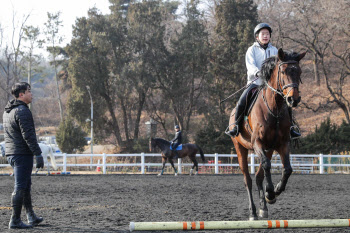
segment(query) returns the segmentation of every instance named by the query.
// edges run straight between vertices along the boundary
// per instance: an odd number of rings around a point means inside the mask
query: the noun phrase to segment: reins
[[[269,85],[269,84],[266,80],[267,87],[273,91],[274,92],[278,94],[285,100],[291,91],[299,86],[300,85],[296,83],[292,83],[282,86],[284,87],[281,87],[280,83],[280,76],[281,68],[280,70],[281,65],[286,64],[294,64],[298,62],[296,61],[287,61],[285,62],[280,62],[278,65],[277,85],[277,89],[276,89]],[[277,105],[277,111],[276,115],[270,108],[267,102],[266,98],[264,94],[264,91],[262,91],[262,96],[264,103],[266,106],[270,114],[275,118],[276,118],[276,130],[273,142],[273,145],[270,147],[273,148],[274,147],[277,140],[278,135],[278,131],[280,122],[280,118],[283,112],[283,108],[285,108],[286,104],[282,105],[281,111],[280,112]],[[283,94],[283,90],[287,89],[285,88],[290,88],[290,89],[286,95]]]

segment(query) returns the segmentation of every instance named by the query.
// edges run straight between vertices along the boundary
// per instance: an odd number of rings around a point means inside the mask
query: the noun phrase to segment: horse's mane
[[[263,86],[264,84],[266,87],[266,84],[269,80],[275,67],[278,60],[278,57],[276,56],[272,56],[268,58],[264,60],[264,61],[261,68],[261,77],[264,82]],[[285,57],[284,61],[287,61],[296,60],[299,54],[295,52],[291,51],[284,51],[285,55]]]
[[[170,144],[169,141],[166,140],[161,138],[155,138],[153,139],[161,142],[159,143],[166,144]]]

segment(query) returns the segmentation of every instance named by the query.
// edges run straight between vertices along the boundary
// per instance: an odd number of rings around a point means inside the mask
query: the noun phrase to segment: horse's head
[[[296,53],[285,53],[281,47],[278,51],[278,61],[276,65],[275,69],[277,69],[277,89],[283,96],[286,102],[289,107],[296,107],[301,99],[299,92],[299,85],[301,81],[301,74],[302,72],[298,62],[305,56],[306,52],[300,54]]]

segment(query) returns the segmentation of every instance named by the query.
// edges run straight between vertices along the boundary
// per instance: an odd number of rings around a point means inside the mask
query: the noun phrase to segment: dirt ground
[[[42,224],[32,230],[8,230],[7,226],[11,214],[10,205],[10,198],[13,187],[13,177],[7,176],[0,176],[0,232],[48,232],[52,233],[65,232],[121,232],[129,232],[129,222],[170,221],[225,221],[248,220],[248,202],[242,175],[200,175],[196,176],[180,175],[176,177],[169,175],[158,177],[154,175],[58,175],[56,176],[33,176],[33,185],[32,190],[34,209],[39,216],[43,216],[45,220]],[[278,201],[273,205],[269,205],[269,219],[287,220],[296,219],[350,219],[350,175],[301,175],[293,174],[290,178],[286,191],[278,197]],[[238,230],[206,231],[197,232],[322,232],[350,232],[350,228],[314,228],[310,229]],[[279,180],[280,175],[273,175],[274,184]],[[254,194],[255,203],[258,207],[257,190]],[[25,219],[24,212],[21,219]],[[255,181],[253,187],[256,191]]]

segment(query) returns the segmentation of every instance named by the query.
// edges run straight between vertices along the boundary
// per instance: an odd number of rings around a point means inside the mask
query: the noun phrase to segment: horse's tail
[[[204,154],[202,149],[197,145],[198,148],[201,156],[202,161],[205,162],[205,159]]]

